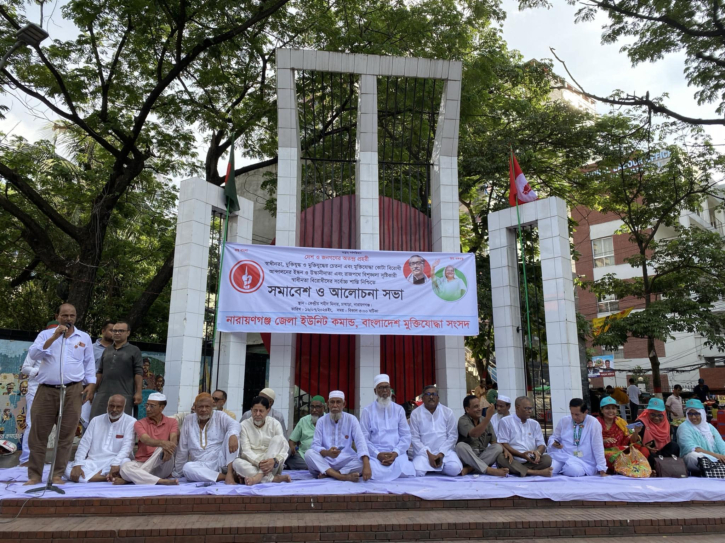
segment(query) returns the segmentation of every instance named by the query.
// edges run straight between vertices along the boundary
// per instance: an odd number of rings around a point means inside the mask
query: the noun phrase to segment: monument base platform
[[[464,478],[427,477],[384,483],[344,483],[312,480],[307,474],[295,473],[295,483],[245,487],[219,484],[204,488],[188,482],[175,487],[115,486],[104,483],[81,485],[69,483],[63,486],[68,493],[65,497],[49,494],[27,499],[21,482],[9,483],[0,495],[0,515],[4,517],[0,541],[87,543],[241,543],[344,541],[485,541],[503,539],[542,543],[602,538],[602,542],[626,537],[642,543],[696,536],[699,543],[725,540],[725,501],[711,501],[723,497],[725,481],[701,479],[627,479],[622,477],[569,479],[468,477]],[[710,496],[710,500],[684,499],[691,495]],[[536,493],[551,494],[534,498],[523,495]],[[137,495],[121,496],[117,493],[134,491]]]

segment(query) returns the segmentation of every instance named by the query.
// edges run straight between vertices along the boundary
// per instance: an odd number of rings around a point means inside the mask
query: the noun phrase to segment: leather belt
[[[51,388],[60,389],[62,385],[55,385],[43,383],[39,385]],[[70,382],[65,384],[66,388],[67,387],[80,383],[81,382]]]

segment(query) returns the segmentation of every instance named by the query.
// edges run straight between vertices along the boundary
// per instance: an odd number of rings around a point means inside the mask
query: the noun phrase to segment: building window
[[[614,350],[610,350],[603,348],[602,349],[602,354],[605,355],[612,355],[614,360],[620,360],[624,359],[624,355],[623,346],[619,346],[618,348]]]
[[[611,294],[600,297],[598,303],[598,313],[611,313],[619,311],[619,301],[615,294]]]
[[[608,237],[592,240],[592,244],[594,263],[594,267],[596,268],[608,266],[613,266],[615,263],[614,259],[613,238],[611,237]]]

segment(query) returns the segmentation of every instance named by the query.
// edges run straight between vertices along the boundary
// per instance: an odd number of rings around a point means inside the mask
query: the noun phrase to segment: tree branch
[[[145,290],[139,296],[136,301],[127,314],[126,319],[131,329],[137,328],[144,316],[156,300],[171,279],[173,274],[173,267],[175,250],[173,248],[162,265],[158,270],[156,275],[148,284]]]
[[[725,118],[717,119],[705,119],[688,117],[673,111],[666,107],[659,104],[648,98],[639,97],[635,95],[628,96],[623,99],[618,99],[603,97],[586,92],[573,76],[569,70],[565,62],[556,55],[555,49],[550,47],[550,50],[556,59],[563,67],[578,89],[567,87],[570,91],[585,97],[605,103],[621,106],[634,107],[647,107],[649,111],[656,113],[660,113],[689,124],[700,125],[725,125]]]
[[[78,242],[80,241],[82,233],[81,229],[67,220],[46,200],[36,191],[32,187],[29,181],[2,162],[0,162],[0,174],[36,207],[62,231],[74,240]]]
[[[15,279],[11,280],[10,285],[11,288],[15,288],[33,279],[33,275],[32,273],[36,267],[41,263],[40,259],[36,256],[22,271]]]

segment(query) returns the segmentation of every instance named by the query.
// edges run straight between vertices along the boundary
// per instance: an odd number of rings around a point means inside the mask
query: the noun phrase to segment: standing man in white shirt
[[[31,410],[33,401],[38,388],[38,384],[37,375],[39,371],[41,361],[32,359],[28,353],[25,359],[20,372],[28,377],[28,388],[25,396],[26,400],[25,413],[26,428],[23,434],[22,447],[22,451],[19,460],[20,467],[26,467],[30,455],[29,441],[30,429],[32,425]],[[47,323],[46,329],[52,329],[58,326],[58,322],[54,320]]]
[[[422,393],[423,405],[415,409],[410,416],[411,437],[414,456],[413,461],[417,476],[423,476],[428,472],[437,472],[450,476],[456,476],[462,473],[463,467],[462,463],[455,450],[458,439],[458,422],[451,409],[439,403],[438,387],[429,385],[424,388]]]
[[[631,378],[629,380],[629,386],[627,389],[627,394],[629,398],[630,402],[630,412],[631,422],[636,421],[638,417],[639,405],[639,399],[641,392],[639,388],[635,383],[635,379]]]
[[[39,385],[33,403],[31,416],[33,421],[29,437],[30,455],[28,463],[28,481],[25,485],[36,485],[41,483],[48,439],[57,418],[60,406],[61,385],[65,385],[65,398],[62,423],[59,432],[59,440],[54,473],[50,474],[53,484],[64,484],[63,476],[70,458],[72,444],[79,421],[83,402],[92,402],[96,381],[92,342],[88,334],[75,328],[76,310],[72,304],[64,303],[59,308],[55,319],[60,323],[55,329],[42,331],[30,348],[28,353],[31,358],[41,361],[38,377]],[[61,350],[63,350],[63,375],[60,374],[60,362]],[[88,383],[84,388],[83,381]]]
[[[112,481],[115,477],[119,476],[120,466],[131,459],[135,439],[134,426],[136,419],[129,415],[124,413],[126,401],[125,397],[121,395],[112,395],[107,402],[107,413],[97,416],[91,420],[78,446],[74,462],[69,464],[65,472],[66,478],[73,482],[79,483],[100,482]]]
[[[682,389],[682,385],[676,384],[673,389],[673,393],[668,398],[665,404],[667,412],[671,420],[685,418],[683,402],[681,395]]]
[[[569,477],[577,477],[598,475],[607,476],[607,464],[605,458],[601,425],[595,418],[587,414],[588,408],[583,399],[575,398],[569,402],[570,415],[562,418],[557,425],[554,434],[550,437],[548,450],[553,460],[552,465],[554,475],[562,474]]]
[[[529,475],[551,477],[552,473],[552,458],[545,453],[546,447],[540,425],[536,420],[530,418],[533,411],[533,405],[530,399],[524,395],[515,399],[515,413],[501,420],[499,424],[497,436],[499,443],[514,457],[512,463],[502,453],[498,456],[497,463],[500,468],[509,468],[509,473],[523,477]]]

